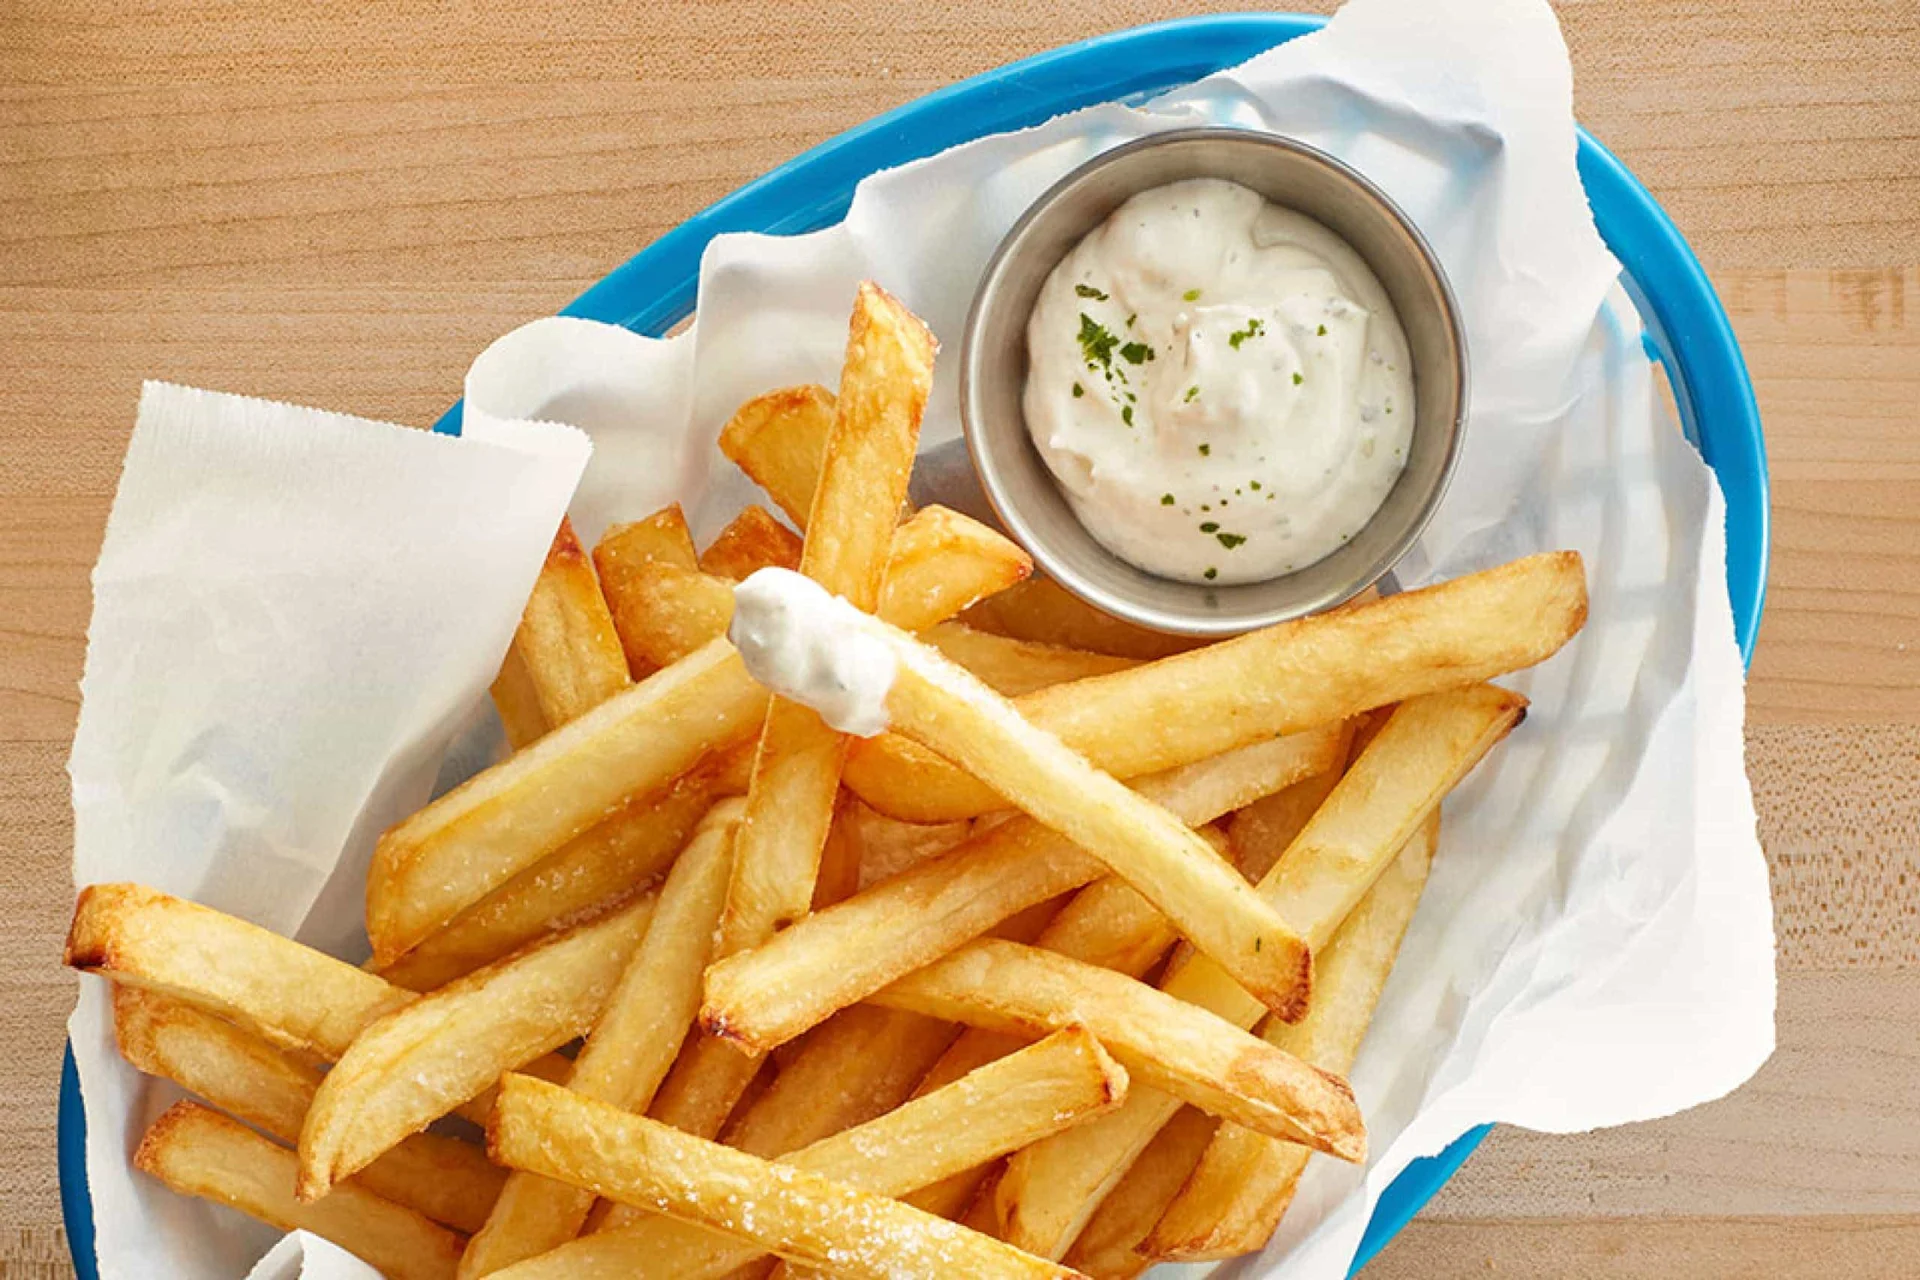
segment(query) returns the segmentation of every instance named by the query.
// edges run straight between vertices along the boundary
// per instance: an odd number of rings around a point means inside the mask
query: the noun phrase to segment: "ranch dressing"
[[[734,587],[734,610],[727,634],[754,680],[784,698],[812,708],[832,729],[869,738],[885,730],[889,721],[886,702],[895,674],[895,657],[884,641],[869,633],[872,619],[812,580],[790,570],[769,567],[758,570]]]
[[[1355,251],[1322,225],[1233,182],[1200,178],[1136,194],[1070,252],[1044,284],[1028,325],[1029,369],[1023,408],[1031,437],[1086,529],[1115,554],[1157,576],[1227,585],[1262,580],[1306,567],[1336,550],[1370,521],[1403,470],[1414,420],[1412,373],[1406,338],[1384,289]]]

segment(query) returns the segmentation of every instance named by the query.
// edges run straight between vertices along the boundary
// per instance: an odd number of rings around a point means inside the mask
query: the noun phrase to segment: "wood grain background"
[[[66,776],[94,561],[142,377],[168,378],[425,425],[455,396],[465,364],[498,332],[556,308],[651,239],[742,182],[845,127],[949,81],[1064,41],[1200,8],[1143,0],[893,0],[784,5],[667,2],[365,5],[9,0],[0,19],[0,901],[0,1280],[67,1275],[54,1170],[53,1121],[60,1048],[74,984],[56,962],[70,901]],[[1776,889],[1781,950],[1780,1052],[1734,1097],[1668,1121],[1573,1138],[1501,1131],[1369,1273],[1392,1278],[1478,1275],[1697,1276],[1920,1276],[1920,313],[1920,171],[1920,11],[1908,0],[1578,0],[1562,5],[1582,119],[1653,188],[1702,256],[1736,321],[1765,413],[1774,484],[1773,584],[1750,690],[1749,762]]]

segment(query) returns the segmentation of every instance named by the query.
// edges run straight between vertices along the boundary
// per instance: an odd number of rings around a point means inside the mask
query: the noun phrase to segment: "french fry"
[[[1323,953],[1315,998],[1306,1018],[1293,1026],[1273,1019],[1262,1032],[1269,1042],[1323,1069],[1343,1073],[1350,1071],[1426,882],[1438,836],[1438,811],[1421,837],[1411,841],[1353,909]],[[1203,1260],[1235,1256],[1263,1248],[1284,1214],[1310,1153],[1230,1123],[1222,1126],[1146,1238],[1140,1253],[1151,1259]]]
[[[414,991],[428,991],[460,978],[536,939],[599,913],[642,889],[670,865],[717,794],[723,791],[719,762],[681,777],[663,793],[626,802],[616,812],[542,861],[507,881],[379,973],[390,981]]]
[[[717,1136],[761,1071],[764,1056],[744,1051],[737,1045],[701,1032],[692,1037],[684,1044],[680,1057],[659,1090],[647,1114],[679,1130],[705,1139]]]
[[[927,825],[903,823],[877,813],[853,796],[844,794],[836,811],[835,833],[846,842],[857,871],[857,890],[894,876],[958,845],[972,834],[972,822]]]
[[[626,659],[592,565],[567,518],[563,518],[529,597],[511,646],[519,655],[548,728],[567,723],[631,684]]]
[[[653,901],[642,900],[465,977],[377,1020],[360,1032],[320,1085],[301,1130],[298,1193],[304,1201],[316,1199],[404,1139],[483,1091],[510,1068],[548,1053],[589,1031],[605,1006],[652,916]]]
[[[757,949],[718,962],[709,972],[701,1021],[751,1045],[771,1048],[995,927],[1007,918],[1102,877],[1107,870],[1097,859],[1031,819],[1016,817],[983,830],[939,857],[874,886],[837,906],[810,916]],[[1338,725],[1271,740],[1137,782],[1140,792],[1188,823],[1205,823],[1297,780],[1333,768],[1343,739]]]
[[[514,750],[522,749],[545,733],[548,726],[539,704],[538,694],[522,654],[510,644],[498,674],[490,687],[490,695],[500,717],[510,747]]]
[[[1055,737],[1027,721],[1012,704],[911,636],[841,602],[838,607],[789,611],[788,624],[815,628],[802,642],[830,646],[860,640],[886,650],[894,664],[884,702],[894,731],[949,759],[1018,808],[1100,858],[1176,924],[1180,932],[1277,1011],[1304,1009],[1310,978],[1310,955],[1304,942],[1243,880],[1175,815],[1097,769]],[[788,573],[782,585],[835,605],[820,587]],[[755,582],[785,571],[769,569],[756,576]],[[736,865],[735,891],[742,881]],[[1105,680],[1128,678],[1127,671]]]
[[[930,392],[936,343],[922,322],[878,287],[863,281],[854,306],[842,378],[801,553],[799,572],[857,609],[871,612],[879,606],[889,555],[917,445],[921,417]],[[742,820],[722,934],[724,952],[751,948],[808,911],[846,755],[847,736],[827,725],[812,708],[776,695],[768,709]]]
[[[676,503],[643,520],[615,526],[606,531],[592,553],[595,570],[632,677],[641,680],[666,665],[635,641],[636,630],[644,621],[627,616],[635,575],[645,575],[647,566],[657,564],[689,572],[697,565],[694,545],[681,508]]]
[[[623,567],[617,578],[609,579],[607,589],[629,656],[657,668],[669,665],[726,632],[733,606],[729,580],[702,571],[656,561],[645,561]]]
[[[1111,615],[1079,599],[1050,579],[1035,577],[974,605],[960,619],[969,627],[1014,639],[1051,644],[1141,661],[1152,661],[1203,646],[1205,641],[1148,630]]]
[[[719,435],[719,450],[765,490],[787,516],[803,529],[810,513],[828,437],[835,420],[835,397],[827,388],[811,385],[779,389],[751,399],[738,409]]]
[[[305,1230],[333,1242],[378,1269],[391,1280],[452,1280],[464,1238],[459,1234],[349,1182],[319,1204],[302,1203],[294,1197],[295,1154],[230,1118],[191,1102],[181,1102],[164,1113],[148,1131],[134,1154],[134,1165],[176,1191],[234,1208],[284,1231]]]
[[[1215,1118],[1193,1107],[1184,1107],[1153,1139],[1096,1209],[1066,1255],[1066,1264],[1100,1280],[1132,1280],[1156,1260],[1139,1246],[1197,1164],[1221,1123]],[[1306,1149],[1287,1144],[1277,1144],[1303,1153]]]
[[[626,1110],[643,1110],[672,1065],[697,1009],[701,974],[709,957],[724,900],[740,803],[735,800],[719,806],[706,819],[668,877],[643,938],[577,1059],[568,1086],[575,1091]],[[594,1203],[592,1193],[530,1174],[515,1173],[484,1226],[469,1243],[460,1268],[461,1277],[480,1277],[563,1244],[577,1235]]]
[[[720,639],[665,668],[449,792],[382,835],[369,870],[367,914],[376,965],[390,965],[468,907],[586,831],[629,798],[659,791],[707,755],[745,739],[759,726],[768,696],[750,677],[731,646]]]
[[[1245,876],[1257,882],[1266,876],[1340,780],[1341,770],[1335,768],[1296,783],[1235,812],[1227,831],[1232,858]]]
[[[1362,606],[1283,623],[1202,649],[1117,673],[1038,690],[1015,700],[1022,715],[1106,772],[1123,779],[1201,759],[1263,737],[1337,720],[1421,693],[1469,685],[1540,661],[1557,651],[1580,628],[1587,612],[1583,568],[1576,552],[1547,553]],[[845,772],[845,783],[876,809],[904,820],[926,822],[957,819],[1005,806],[991,784],[926,750],[915,750],[896,733],[855,744]]]
[[[716,536],[713,543],[699,556],[698,566],[702,572],[735,581],[742,580],[760,568],[771,566],[798,569],[802,547],[802,539],[761,507],[750,504]]]
[[[624,1202],[659,1207],[683,1221],[736,1236],[759,1248],[855,1277],[889,1280],[905,1275],[940,1277],[956,1275],[1070,1277],[1073,1273],[869,1191],[858,1190],[792,1165],[775,1165],[526,1078],[507,1080],[489,1130],[490,1149],[503,1163],[568,1180]],[[660,1274],[688,1275],[684,1269]]]
[[[1010,638],[972,629],[958,622],[944,622],[920,634],[922,640],[1004,696],[1013,697],[1045,687],[1128,669],[1138,664],[1133,660],[1050,644]]]
[[[1033,947],[983,939],[890,986],[874,997],[875,1003],[1011,1034],[1029,1033],[1083,1022],[1143,1085],[1163,1090],[1216,1114],[1348,1160],[1361,1160],[1365,1151],[1364,1127],[1346,1082],[1299,1062],[1223,1019],[1130,978]]]
[[[300,1127],[322,1075],[320,1070],[277,1048],[264,1039],[190,1005],[156,993],[131,987],[118,987],[112,992],[116,1039],[123,1057],[141,1072],[167,1079],[289,1145],[297,1141]],[[499,1194],[506,1175],[471,1144],[431,1134],[420,1134],[406,1140],[361,1171],[354,1181],[369,1191],[461,1232],[476,1231]]]

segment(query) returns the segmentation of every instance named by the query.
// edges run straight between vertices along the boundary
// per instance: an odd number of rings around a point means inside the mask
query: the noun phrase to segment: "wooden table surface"
[[[465,364],[495,334],[554,309],[659,234],[747,179],[870,115],[965,75],[1066,41],[1183,11],[1161,0],[839,0],[815,5],[517,0],[502,17],[424,0],[363,7],[232,0],[161,6],[94,0],[9,0],[0,14],[0,846],[0,1280],[67,1275],[54,1164],[55,1082],[74,981],[57,963],[70,903],[67,778],[93,563],[143,377],[164,378],[427,425],[456,394]],[[1581,0],[1563,5],[1581,118],[1650,185],[1700,253],[1736,322],[1764,410],[1774,487],[1773,578],[1750,690],[1749,761],[1775,886],[1780,942],[1779,1053],[1732,1098],[1665,1121],[1573,1138],[1500,1131],[1368,1274],[1383,1276],[1920,1276],[1920,11],[1908,0]]]

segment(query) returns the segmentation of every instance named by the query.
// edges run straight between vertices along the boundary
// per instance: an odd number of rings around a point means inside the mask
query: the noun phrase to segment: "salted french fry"
[[[1011,638],[1063,646],[1140,661],[1152,661],[1203,646],[1205,641],[1153,631],[1119,619],[1083,601],[1048,578],[1035,577],[974,605],[961,618],[966,626]]]
[[[707,755],[745,739],[758,728],[769,695],[751,679],[730,645],[720,639],[626,690],[448,793],[384,833],[375,848],[367,886],[368,929],[377,965],[389,965],[467,908],[586,831],[629,798],[659,791]]]
[[[700,571],[735,581],[742,580],[760,568],[772,566],[797,569],[802,549],[802,539],[761,507],[751,504],[721,531],[710,546],[698,558]]]
[[[491,688],[490,695],[500,717],[510,748],[519,750],[542,736],[548,728],[531,675],[522,654],[511,644]]]
[[[348,1182],[320,1203],[302,1203],[294,1197],[296,1155],[234,1120],[192,1102],[181,1102],[164,1113],[148,1131],[134,1154],[134,1165],[176,1191],[234,1208],[284,1231],[304,1230],[329,1240],[373,1266],[392,1280],[452,1280],[464,1238],[414,1211],[384,1199],[365,1188]]]
[[[511,646],[519,655],[548,728],[565,724],[631,684],[626,659],[592,565],[567,518],[563,518],[529,597]]]
[[[308,1201],[324,1195],[337,1180],[352,1175],[399,1142],[480,1093],[511,1068],[548,1053],[591,1030],[619,980],[652,915],[653,901],[642,900],[465,977],[377,1020],[360,1032],[320,1085],[301,1130],[299,1195]]]
[[[1558,650],[1581,627],[1587,610],[1583,568],[1576,552],[1547,553],[1361,606],[1284,623],[1203,649],[1116,673],[1038,690],[1015,700],[1021,714],[1106,772],[1123,779],[1193,761],[1270,735],[1337,720],[1421,693],[1468,685],[1541,661]],[[930,822],[970,816],[1005,805],[989,781],[908,743],[897,733],[855,744],[845,772],[845,783],[876,809],[904,820]]]
[[[1262,1032],[1267,1041],[1321,1068],[1341,1073],[1350,1072],[1425,884],[1437,843],[1437,811],[1420,838],[1412,839],[1351,912],[1322,954],[1314,1002],[1298,1025],[1272,1020]],[[1204,1260],[1235,1256],[1263,1248],[1284,1214],[1310,1152],[1232,1124],[1223,1125],[1146,1238],[1140,1253],[1151,1259]]]
[[[1155,1259],[1139,1246],[1199,1161],[1221,1123],[1215,1118],[1193,1107],[1185,1107],[1158,1133],[1100,1204],[1065,1256],[1066,1264],[1099,1280],[1130,1280],[1151,1265]],[[1304,1154],[1306,1149],[1278,1143]]]
[[[702,1032],[690,1037],[648,1111],[649,1115],[681,1131],[705,1138],[716,1138],[759,1074],[765,1060],[762,1055],[746,1052],[737,1045]]]
[[[1277,1011],[1304,1009],[1310,978],[1310,955],[1303,940],[1179,817],[1097,769],[1051,734],[1027,721],[1015,706],[911,636],[830,596],[818,585],[784,570],[766,569],[740,588],[740,601],[755,584],[770,583],[816,606],[786,610],[784,622],[799,643],[828,647],[862,642],[893,665],[884,705],[894,731],[947,758],[1038,821],[1092,852],[1176,924],[1180,932]],[[748,666],[762,676],[768,676],[765,652],[754,652]],[[735,892],[741,888],[740,866],[736,865]],[[745,638],[737,617],[734,635]]]
[[[917,445],[921,417],[930,392],[936,343],[922,321],[871,282],[862,282],[854,307],[840,386],[797,572],[857,609],[872,612],[879,605],[893,539]],[[812,708],[776,695],[768,709],[742,821],[721,939],[724,953],[753,947],[808,911],[846,755],[847,736],[827,725]]]
[[[758,949],[725,959],[709,970],[701,1021],[751,1045],[771,1048],[984,933],[1004,920],[1103,876],[1107,870],[1097,859],[1031,819],[1016,817],[981,831],[946,853],[863,891],[848,901],[803,920]],[[1140,793],[1194,825],[1207,822],[1296,781],[1333,768],[1343,739],[1338,725],[1267,741],[1137,782]]]
[[[757,397],[743,404],[720,432],[719,449],[766,492],[790,519],[805,528],[822,465],[827,439],[835,420],[835,395],[822,386],[810,385],[779,389]]]
[[[1132,660],[1056,645],[1005,637],[967,627],[959,622],[945,622],[920,634],[922,640],[1004,696],[1013,697],[1045,687],[1128,669],[1138,664]]]
[[[732,614],[730,581],[698,569],[655,561],[645,561],[623,567],[617,578],[609,578],[606,588],[630,656],[657,668],[667,666],[724,633]]]
[[[113,994],[116,1041],[125,1060],[143,1073],[169,1079],[206,1101],[286,1143],[297,1143],[300,1127],[322,1075],[319,1069],[277,1048],[264,1039],[184,1002],[133,987],[116,987]],[[497,1199],[506,1175],[471,1144],[431,1134],[418,1134],[404,1141],[360,1172],[353,1181],[367,1190],[459,1231],[476,1231]]]
[[[1365,1153],[1364,1127],[1345,1082],[1300,1062],[1223,1019],[1130,978],[1033,947],[983,939],[890,986],[874,997],[875,1003],[1011,1034],[1082,1023],[1145,1085],[1162,1090],[1216,1114],[1348,1160],[1359,1160]]]
[[[1492,686],[1484,685],[1411,699],[1397,708],[1261,884],[1261,892],[1304,932],[1316,948],[1325,946],[1356,903],[1410,841],[1431,841],[1436,833],[1429,821],[1442,799],[1521,717],[1525,699]],[[1076,1236],[1098,1204],[1153,1137],[1178,1112],[1179,1100],[1143,1086],[1120,1109],[1075,1131],[1038,1143],[1018,1153],[999,1189],[999,1212],[1010,1222],[1011,1237],[1034,1251],[1056,1257]],[[1217,966],[1188,952],[1175,958],[1160,986],[1167,994],[1242,1027],[1253,1027],[1266,1011]]]
[[[1326,800],[1342,773],[1337,768],[1300,781],[1235,812],[1228,828],[1229,846],[1236,864],[1248,878],[1257,881],[1264,878]]]
[[[386,979],[411,990],[424,992],[445,985],[541,937],[595,915],[643,889],[671,864],[722,787],[719,762],[681,777],[664,792],[624,803],[616,812],[545,859],[514,876],[392,964],[377,971]]]
[[[836,811],[834,834],[845,841],[857,872],[856,889],[862,889],[911,868],[958,845],[972,834],[972,822],[927,825],[903,823],[876,812],[852,795],[844,795]]]
[[[877,1194],[851,1187],[794,1165],[775,1165],[523,1077],[507,1080],[489,1130],[490,1150],[506,1164],[565,1179],[625,1202],[655,1206],[688,1223],[736,1236],[754,1246],[849,1276],[889,1280],[905,1275],[936,1277],[964,1275],[1071,1277],[1071,1272]],[[1110,1077],[1100,1085],[1104,1093],[1116,1087]],[[677,1269],[657,1274],[687,1276],[689,1271]],[[858,1143],[847,1144],[857,1157]]]
[[[706,819],[668,877],[642,940],[575,1062],[568,1088],[626,1110],[644,1110],[672,1065],[697,1009],[702,971],[711,953],[728,880],[739,801],[719,805]],[[556,1247],[577,1235],[594,1203],[592,1193],[528,1173],[515,1173],[481,1231],[470,1240],[459,1271],[463,1277],[480,1277]]]
[[[666,663],[653,656],[647,647],[636,643],[635,636],[645,620],[629,616],[634,576],[646,574],[646,565],[660,565],[692,572],[697,562],[693,541],[681,508],[675,503],[640,521],[615,526],[607,530],[593,550],[592,559],[613,624],[634,680],[644,679]]]

